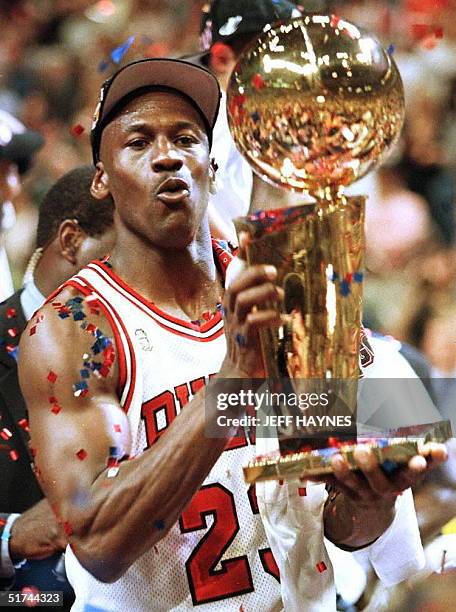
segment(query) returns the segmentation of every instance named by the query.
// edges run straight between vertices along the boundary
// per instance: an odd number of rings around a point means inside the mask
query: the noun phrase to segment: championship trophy
[[[364,271],[364,232],[365,198],[344,196],[344,188],[380,164],[399,137],[404,117],[404,95],[400,75],[392,57],[382,47],[378,40],[353,24],[334,16],[310,15],[268,26],[244,53],[233,73],[227,93],[228,118],[231,132],[239,150],[259,177],[274,186],[312,196],[314,203],[279,209],[260,211],[235,221],[236,231],[248,233],[246,256],[249,264],[273,264],[278,270],[278,283],[284,290],[283,325],[278,329],[262,330],[260,337],[266,375],[279,389],[303,381],[314,381],[315,385],[328,385],[332,381],[343,380],[343,403],[355,414],[362,325],[362,286]],[[281,457],[258,459],[244,470],[247,481],[276,478],[297,477],[307,470],[320,470],[324,464],[299,436],[288,435],[280,439]],[[399,454],[387,455],[398,460]]]

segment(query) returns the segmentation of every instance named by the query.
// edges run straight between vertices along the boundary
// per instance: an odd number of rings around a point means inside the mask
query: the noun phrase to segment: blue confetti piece
[[[59,312],[58,314],[59,318],[64,319],[68,318],[69,316],[70,318],[70,314],[68,313],[63,312]]]
[[[98,66],[98,72],[100,72],[102,73],[106,71],[109,66],[111,62],[108,60],[101,60]]]
[[[127,41],[112,51],[110,55],[111,58],[114,63],[119,64],[132,45],[135,39],[135,36],[130,36]]]
[[[88,389],[88,385],[86,381],[79,381],[74,384],[74,389],[77,391],[82,391]]]
[[[15,347],[12,349],[7,349],[8,353],[13,359],[17,361],[18,360],[19,352],[19,347]]]
[[[99,338],[103,337],[103,334],[101,330],[97,328],[95,331],[95,334],[97,338]]]
[[[339,277],[338,273],[334,272],[331,276],[330,279],[332,282],[336,282],[339,278]]]
[[[355,272],[353,275],[353,281],[356,283],[362,283],[364,276],[362,272]]]
[[[389,460],[385,460],[381,465],[381,469],[388,475],[392,474],[394,472],[398,469],[398,464],[394,461]]]
[[[395,50],[395,46],[394,44],[390,44],[387,49],[387,51],[388,55],[392,56],[394,54]]]
[[[81,378],[86,379],[88,379],[90,376],[90,371],[87,369],[82,369],[84,370],[80,370],[80,374]]]
[[[120,457],[122,456],[122,452],[121,448],[113,446],[109,448],[109,456],[112,457]]]
[[[86,315],[81,311],[75,311],[77,312],[73,312],[73,317],[74,321],[80,321],[86,318]]]
[[[154,525],[158,530],[162,530],[165,529],[165,522],[162,520],[159,520],[155,521]]]
[[[343,297],[347,297],[350,294],[351,290],[348,281],[344,280],[343,280],[340,285],[340,293]]]
[[[251,113],[251,117],[254,122],[256,123],[260,121],[260,115],[258,111],[254,111],[256,112]]]

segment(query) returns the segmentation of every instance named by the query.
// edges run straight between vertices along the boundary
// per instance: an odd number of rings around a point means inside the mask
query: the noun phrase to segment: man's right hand
[[[11,530],[11,537],[9,541],[10,556],[14,564],[23,559],[42,559],[50,556],[55,553],[64,551],[67,543],[67,539],[63,530],[58,523],[54,514],[47,500],[43,499],[16,519]]]
[[[219,375],[227,378],[241,376],[248,378],[264,378],[265,374],[259,337],[259,329],[279,327],[283,322],[277,304],[283,300],[284,294],[283,289],[276,285],[277,271],[275,267],[271,266],[258,265],[249,267],[236,278],[225,293],[224,305],[225,331],[227,343],[227,354]]]

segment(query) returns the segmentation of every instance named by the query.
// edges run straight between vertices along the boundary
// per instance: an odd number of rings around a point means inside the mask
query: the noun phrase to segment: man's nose
[[[179,171],[183,165],[183,161],[181,156],[172,142],[165,138],[160,138],[156,140],[152,161],[152,167],[155,172],[170,171]]]

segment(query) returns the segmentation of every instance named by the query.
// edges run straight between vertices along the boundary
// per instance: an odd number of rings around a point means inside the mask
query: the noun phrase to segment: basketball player
[[[272,518],[273,509],[259,516],[254,490],[246,491],[240,468],[255,452],[246,438],[232,438],[234,431],[226,431],[226,439],[209,439],[204,430],[216,420],[216,406],[205,402],[205,387],[211,376],[239,380],[263,375],[257,330],[281,324],[275,306],[284,296],[275,283],[276,269],[266,266],[251,267],[241,274],[224,294],[223,275],[231,256],[210,238],[206,206],[213,177],[209,154],[220,94],[216,79],[203,68],[177,60],[149,59],[126,65],[103,87],[92,133],[96,174],[91,191],[96,198],[114,197],[117,241],[111,258],[103,263],[92,263],[51,296],[32,327],[24,333],[21,348],[20,375],[29,410],[35,461],[44,489],[70,540],[66,561],[68,576],[76,591],[75,612],[90,606],[113,611],[187,610],[197,606],[203,610],[321,610],[336,609],[330,562],[324,552],[323,531],[336,544],[353,550],[384,539],[397,523],[396,496],[430,468],[424,456],[417,456],[398,475],[386,478],[370,453],[358,454],[364,477],[351,474],[341,457],[335,461],[335,477],[341,489],[327,501],[324,484],[309,485],[309,497],[299,497],[297,487],[272,485],[272,494],[281,504],[286,491],[293,489],[292,503],[301,522],[301,555],[290,558],[295,577],[302,576],[309,595],[294,600],[287,580],[282,594],[270,546],[278,539],[286,546],[286,534],[274,533],[268,543],[262,523]],[[417,551],[413,534],[402,524],[397,538],[405,552]],[[438,464],[445,459],[445,448],[438,446],[429,451],[429,463]],[[396,561],[383,554],[394,569]],[[409,571],[415,562],[407,558]]]

